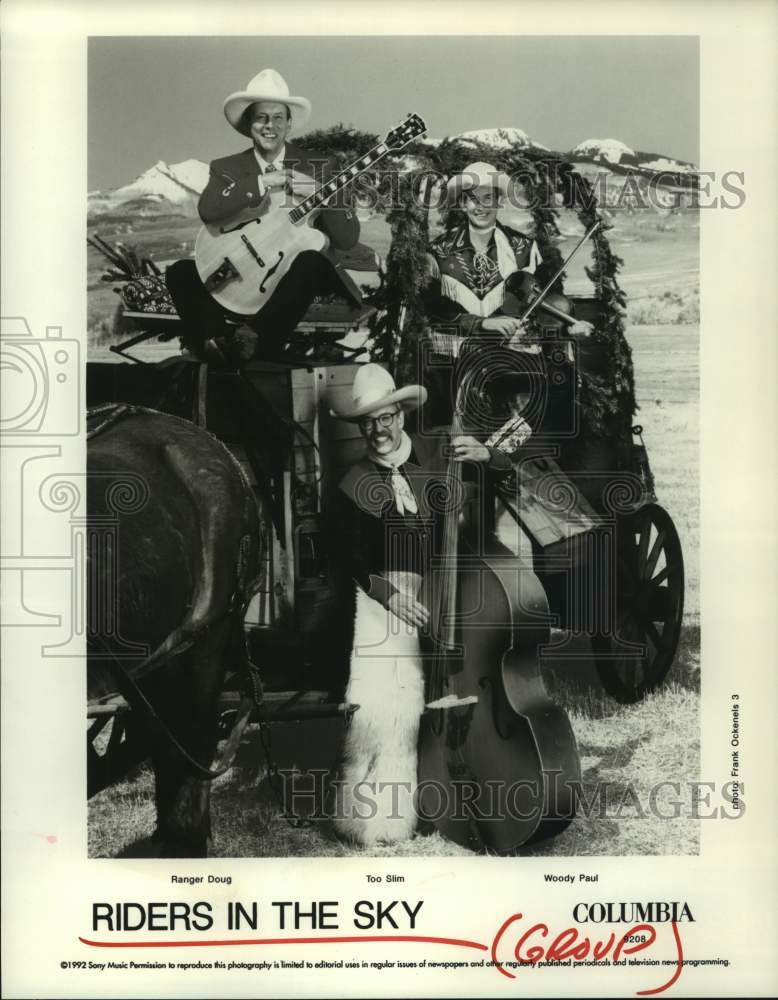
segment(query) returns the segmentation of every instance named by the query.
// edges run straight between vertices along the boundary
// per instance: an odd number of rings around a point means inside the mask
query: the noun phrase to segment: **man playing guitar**
[[[334,161],[308,153],[287,141],[289,135],[301,129],[309,118],[312,105],[306,98],[290,95],[286,82],[274,69],[265,69],[255,76],[244,91],[231,94],[224,103],[224,115],[235,130],[251,138],[253,146],[239,153],[214,160],[210,165],[209,182],[199,198],[198,211],[203,224],[227,227],[247,218],[260,216],[272,203],[293,205],[312,194],[333,172]],[[165,278],[174,303],[186,327],[185,345],[198,354],[234,361],[246,360],[260,344],[263,357],[281,357],[286,342],[316,295],[340,294],[360,304],[360,293],[345,271],[336,268],[336,252],[350,249],[359,241],[359,221],[342,199],[333,198],[319,211],[313,224],[328,237],[329,246],[325,253],[309,250],[299,254],[276,288],[270,300],[254,315],[236,317],[257,333],[257,340],[233,339],[227,320],[229,312],[217,303],[202,283],[193,260],[181,260],[168,267]]]

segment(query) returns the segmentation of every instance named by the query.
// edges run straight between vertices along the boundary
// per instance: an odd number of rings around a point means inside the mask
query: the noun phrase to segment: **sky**
[[[433,138],[479,128],[516,126],[552,150],[567,151],[585,138],[616,138],[634,149],[664,154],[699,163],[699,47],[695,36],[457,36],[111,37],[89,39],[88,82],[89,189],[108,189],[127,183],[159,160],[173,163],[192,158],[209,161],[247,147],[246,139],[233,130],[223,116],[222,103],[230,93],[242,90],[256,73],[269,65],[286,77],[291,93],[308,97],[314,106],[308,129],[343,123],[381,135],[412,111],[424,116]]]

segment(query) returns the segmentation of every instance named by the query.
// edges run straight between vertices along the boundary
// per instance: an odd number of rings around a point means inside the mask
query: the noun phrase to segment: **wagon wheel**
[[[616,531],[616,560],[614,585],[615,633],[593,635],[592,644],[596,669],[605,690],[620,703],[634,703],[662,683],[673,661],[679,640],[684,600],[684,567],[679,537],[670,515],[658,504],[649,504],[618,523]]]

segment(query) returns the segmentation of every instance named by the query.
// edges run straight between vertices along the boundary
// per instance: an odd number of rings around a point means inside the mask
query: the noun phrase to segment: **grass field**
[[[545,663],[548,688],[569,715],[581,756],[584,800],[591,799],[598,787],[608,789],[607,805],[590,815],[580,815],[562,835],[520,853],[543,856],[692,854],[698,850],[698,825],[693,817],[694,803],[687,798],[675,810],[677,818],[643,815],[651,788],[663,781],[678,782],[687,789],[699,776],[699,432],[698,409],[699,327],[695,321],[699,267],[696,220],[688,216],[660,220],[656,216],[624,219],[611,234],[612,249],[626,260],[621,283],[631,297],[627,337],[633,349],[640,422],[655,478],[659,501],[674,518],[683,545],[686,576],[685,615],[679,650],[665,685],[637,706],[619,706],[603,693],[590,664],[572,674],[563,664]],[[438,856],[470,853],[435,836],[421,836],[392,847],[364,852],[335,840],[324,825],[295,829],[283,820],[263,777],[261,749],[255,734],[248,739],[234,768],[213,784],[214,857],[307,856]],[[89,804],[89,855],[109,858],[125,851],[135,853],[154,827],[152,775],[143,767],[135,775],[96,796]],[[185,254],[197,229],[193,222],[160,225],[126,237],[159,260]],[[95,346],[105,335],[117,297],[98,279],[104,262],[90,250],[89,293],[90,337]],[[314,757],[318,741],[335,753],[333,730],[308,723],[291,738],[310,743]],[[384,254],[388,247],[389,231],[381,218],[363,225],[363,239]],[[568,291],[582,291],[586,278],[579,271],[570,275]],[[657,803],[664,815],[674,815],[670,797]],[[283,744],[290,734],[278,734],[279,760],[283,765]],[[162,357],[166,349],[157,344],[153,356]]]
[[[689,213],[662,218],[651,212],[631,216],[617,215],[608,236],[614,251],[624,259],[624,267],[619,279],[629,298],[630,322],[643,324],[694,323],[699,315],[699,232],[697,216]],[[90,225],[90,231],[96,231],[110,243],[121,241],[138,249],[141,255],[160,263],[191,255],[199,225],[195,219],[177,217],[146,220],[130,233],[111,223]],[[90,344],[106,343],[118,298],[113,289],[114,283],[100,281],[107,264],[105,258],[90,246],[87,258],[87,320]],[[361,222],[361,240],[385,258],[391,242],[390,229],[383,216],[374,216]],[[588,294],[592,288],[583,268],[591,264],[591,253],[584,247],[568,268],[565,288],[571,294]],[[563,217],[560,228],[565,235],[559,245],[564,256],[571,251],[581,233],[577,220]],[[527,228],[527,218],[507,219],[523,230]]]

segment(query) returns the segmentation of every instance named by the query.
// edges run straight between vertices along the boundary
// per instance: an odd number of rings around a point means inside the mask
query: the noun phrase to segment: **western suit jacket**
[[[418,515],[398,515],[390,482],[391,470],[378,466],[366,456],[349,469],[339,484],[331,517],[334,538],[337,543],[333,554],[350,576],[368,595],[386,606],[396,589],[384,574],[390,571],[411,571],[423,576],[438,548],[441,518],[448,494],[440,461],[441,443],[448,443],[449,429],[441,427],[423,435],[411,433],[412,454],[400,470],[410,485],[417,502]],[[493,482],[505,481],[513,475],[510,457],[497,449],[491,449],[491,459],[486,465],[487,479]],[[462,473],[467,477],[467,464]]]
[[[214,160],[210,165],[209,180],[199,199],[198,210],[201,219],[206,225],[228,220],[243,210],[261,204],[258,181],[261,171],[252,147],[242,152]],[[322,209],[314,224],[329,236],[333,248],[337,250],[350,250],[359,240],[360,226],[355,214],[347,205],[341,192],[341,197],[332,199],[329,207]],[[322,184],[335,171],[335,160],[309,153],[288,142],[285,147],[284,167],[313,177]]]

